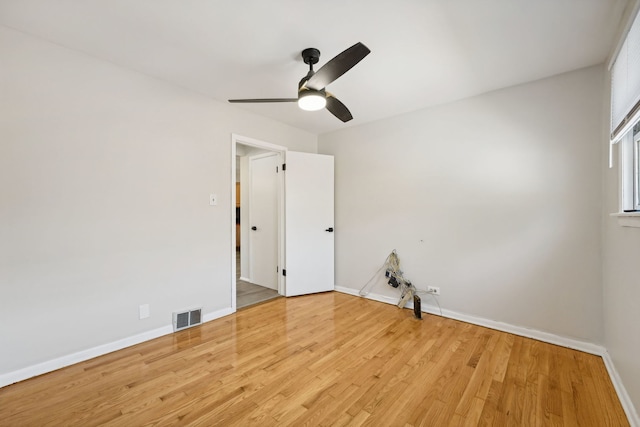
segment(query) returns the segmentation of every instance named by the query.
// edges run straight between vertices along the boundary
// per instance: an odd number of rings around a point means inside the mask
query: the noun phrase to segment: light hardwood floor
[[[415,319],[409,310],[352,296],[334,292],[300,297],[275,299],[203,325],[154,340],[0,389],[0,426],[93,425],[135,426],[148,425],[262,425],[359,425],[390,426],[508,425],[623,426],[628,424],[600,357],[436,316],[424,315],[422,320]]]

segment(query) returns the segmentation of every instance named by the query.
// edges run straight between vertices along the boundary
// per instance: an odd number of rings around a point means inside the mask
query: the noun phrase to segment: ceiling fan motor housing
[[[314,48],[307,48],[302,51],[302,55],[304,63],[311,65],[313,65],[319,62],[320,55],[320,51],[318,49]]]
[[[315,48],[307,48],[302,51],[302,56],[304,63],[309,64],[309,70],[306,76],[301,79],[299,83],[298,88],[299,93],[303,88],[304,84],[315,74],[313,67],[314,64],[318,63],[320,55],[320,51]]]

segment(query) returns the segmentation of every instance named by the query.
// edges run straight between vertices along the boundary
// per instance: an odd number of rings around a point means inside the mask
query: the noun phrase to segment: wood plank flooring
[[[628,423],[600,357],[432,315],[417,321],[407,309],[334,292],[300,297],[275,299],[203,325],[154,340],[0,389],[0,426],[140,426],[144,425],[261,426],[357,426],[479,426],[624,426]]]

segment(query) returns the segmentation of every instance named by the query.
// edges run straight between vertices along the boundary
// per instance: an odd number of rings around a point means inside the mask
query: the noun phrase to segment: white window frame
[[[619,207],[618,212],[610,215],[618,218],[619,225],[630,227],[640,227],[640,120],[635,128],[636,132],[630,131],[625,134],[618,143],[619,149],[620,181],[620,188]]]
[[[632,206],[634,211],[640,211],[640,143],[640,128],[634,133],[632,138],[633,144],[633,183],[629,186],[632,188],[633,198],[633,202]]]
[[[630,131],[619,141],[621,154],[620,159],[621,187],[621,201],[620,212],[630,213],[639,211],[640,200],[639,187],[639,156],[640,132],[635,133]]]

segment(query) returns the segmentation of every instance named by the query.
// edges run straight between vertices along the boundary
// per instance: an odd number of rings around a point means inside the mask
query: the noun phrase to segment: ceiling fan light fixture
[[[290,103],[297,102],[300,109],[308,111],[313,111],[325,108],[330,113],[343,122],[347,122],[354,119],[347,107],[333,95],[326,92],[326,87],[352,68],[371,52],[364,44],[359,42],[337,55],[321,67],[318,71],[314,71],[313,65],[319,62],[320,52],[317,48],[306,48],[301,53],[304,63],[309,65],[309,71],[298,84],[298,96],[294,98],[269,98],[247,99],[230,99],[229,103]]]
[[[299,93],[298,106],[302,109],[306,111],[316,111],[325,108],[326,104],[326,96],[323,91],[309,90],[304,90]]]

